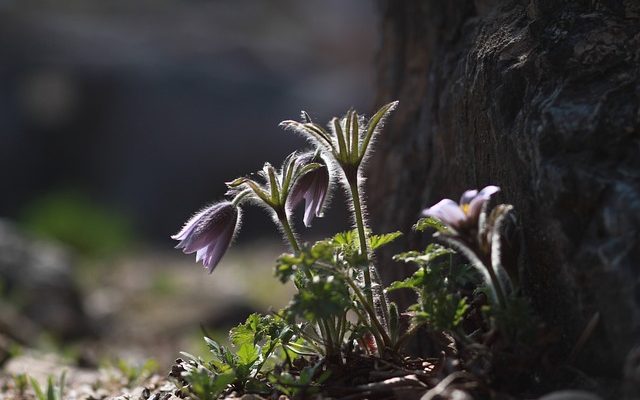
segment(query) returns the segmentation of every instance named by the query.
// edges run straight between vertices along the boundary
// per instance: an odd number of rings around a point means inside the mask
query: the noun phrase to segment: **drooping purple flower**
[[[186,254],[190,254],[196,252],[196,262],[202,261],[204,266],[211,273],[217,265],[230,245],[235,233],[238,224],[239,216],[239,207],[228,201],[223,201],[204,208],[193,216],[176,235],[171,236],[171,238],[180,241],[176,248],[180,248]]]
[[[489,200],[491,196],[500,190],[499,187],[491,185],[484,188],[480,191],[476,190],[468,190],[462,194],[459,204],[450,199],[444,199],[428,209],[423,210],[422,215],[436,218],[445,224],[457,230],[469,226],[475,226],[477,223],[484,204]]]
[[[311,171],[300,177],[295,184],[289,197],[289,204],[292,209],[296,207],[304,198],[305,202],[305,211],[303,220],[306,227],[310,227],[314,217],[322,217],[322,212],[329,188],[329,173],[326,165],[320,156],[312,154],[302,155],[297,162],[303,165],[313,162],[322,164],[322,166]]]

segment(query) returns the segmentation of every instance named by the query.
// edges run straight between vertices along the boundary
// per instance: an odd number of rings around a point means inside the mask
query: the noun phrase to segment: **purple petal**
[[[203,262],[203,264],[208,270],[211,274],[220,261],[229,247],[233,238],[235,230],[235,223],[234,226],[229,228],[225,230],[215,243],[208,246],[206,253],[206,257]]]
[[[188,254],[196,252],[196,262],[203,261],[203,264],[211,271],[213,270],[224,254],[234,236],[239,216],[239,209],[230,202],[224,201],[207,207],[198,213],[188,221],[180,232],[171,237],[180,241],[176,248],[182,248],[184,253]]]
[[[309,195],[305,196],[305,209],[304,214],[303,221],[306,227],[310,227],[313,219],[314,218],[315,206],[313,196],[314,195],[310,193]]]
[[[183,240],[187,238],[191,233],[202,216],[208,211],[210,207],[206,207],[198,212],[192,217],[189,220],[177,234],[171,236],[172,239],[179,240]]]
[[[325,184],[321,181],[316,189],[314,197],[315,207],[315,217],[322,217],[322,210],[325,200],[328,188],[328,184],[329,183]],[[327,183],[328,181],[328,175],[327,177]]]
[[[211,243],[216,241],[217,239],[229,225],[234,225],[237,218],[237,208],[229,202],[223,202],[213,206],[202,215],[188,237],[181,244],[185,253],[190,254]]]
[[[501,190],[496,186],[487,186],[480,191],[477,195],[469,204],[469,209],[467,213],[469,219],[474,221],[478,219],[483,206],[490,198],[494,194]]]
[[[207,252],[208,246],[202,248],[196,252],[196,262],[199,262],[205,258]]]
[[[314,180],[312,186],[305,196],[305,209],[304,222],[306,227],[310,227],[314,217],[321,217],[322,213],[321,213],[325,200],[328,188],[329,178],[326,167],[323,167],[310,173],[314,173]]]
[[[428,209],[425,209],[422,214],[428,216],[436,218],[447,225],[454,227],[458,227],[465,219],[465,214],[457,203],[450,199],[444,199]]]
[[[476,190],[466,190],[461,197],[460,201],[460,205],[468,204],[478,195],[478,191]]]
[[[307,173],[298,179],[293,188],[288,199],[288,206],[292,209],[296,207],[304,198],[305,202],[305,208],[303,220],[306,227],[310,227],[314,217],[320,217],[322,209],[324,205],[329,184],[329,174],[326,165],[323,166]],[[323,163],[323,159],[315,159],[313,154],[308,154],[302,156],[299,160],[300,163],[318,162]]]
[[[501,190],[500,187],[494,185],[491,185],[487,186],[480,191],[479,195],[488,196],[490,196],[500,191]]]
[[[288,199],[289,207],[292,209],[296,208],[305,197],[306,193],[310,188],[312,184],[312,177],[308,173],[298,179],[289,195]]]

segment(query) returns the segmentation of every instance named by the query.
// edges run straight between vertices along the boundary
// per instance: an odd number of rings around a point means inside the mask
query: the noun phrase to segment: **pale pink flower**
[[[176,235],[171,236],[171,238],[180,241],[176,248],[181,248],[185,254],[190,254],[196,252],[196,262],[202,261],[204,266],[211,273],[217,265],[232,242],[238,224],[239,216],[239,208],[227,200],[209,206],[194,215]]]
[[[313,162],[323,164],[320,167],[306,173],[298,179],[293,188],[288,201],[291,208],[295,208],[304,198],[305,202],[305,211],[303,220],[306,227],[310,227],[314,217],[322,217],[322,212],[329,188],[329,173],[326,165],[320,156],[315,156],[311,153],[300,157],[301,158],[297,161],[303,165]]]
[[[467,190],[462,196],[459,203],[449,199],[444,199],[428,209],[423,210],[422,215],[429,217],[434,217],[453,229],[458,230],[464,227],[472,226],[476,226],[481,212],[484,205],[490,198],[494,194],[501,190],[496,186],[487,186],[480,191],[476,190]]]

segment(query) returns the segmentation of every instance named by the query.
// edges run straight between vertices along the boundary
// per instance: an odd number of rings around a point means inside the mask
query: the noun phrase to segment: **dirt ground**
[[[23,373],[38,381],[45,391],[49,376],[56,382],[65,370],[65,399],[138,398],[167,399],[174,387],[165,378],[180,351],[206,355],[206,347],[202,339],[203,329],[217,340],[225,341],[229,328],[242,321],[252,312],[266,312],[271,308],[277,309],[287,303],[292,289],[283,285],[272,276],[275,260],[284,249],[279,243],[267,242],[232,249],[211,276],[192,257],[175,252],[158,253],[148,252],[83,266],[77,270],[77,279],[84,296],[84,305],[91,318],[94,336],[70,343],[56,343],[44,334],[35,349],[19,349],[5,362],[0,373],[0,399],[34,398],[31,385],[27,385],[26,397],[21,397],[18,378]]]

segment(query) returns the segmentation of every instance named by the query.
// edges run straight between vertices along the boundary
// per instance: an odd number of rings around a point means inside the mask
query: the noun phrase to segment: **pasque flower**
[[[281,228],[292,248],[296,253],[301,250],[289,221],[291,204],[289,199],[293,189],[301,178],[319,168],[327,166],[312,161],[302,162],[298,161],[302,156],[295,152],[286,157],[279,172],[271,164],[265,163],[262,170],[257,175],[263,178],[264,184],[249,177],[241,177],[227,183],[231,193],[236,193],[234,203],[245,196],[249,199],[255,201],[264,206],[271,212],[275,222]]]
[[[289,204],[292,209],[297,207],[304,198],[305,202],[305,209],[303,221],[306,227],[310,227],[314,217],[322,217],[322,212],[329,188],[329,173],[326,164],[318,154],[309,153],[300,157],[297,161],[303,165],[311,163],[316,163],[321,164],[321,166],[305,174],[298,179],[293,188],[288,200]]]
[[[314,123],[306,112],[302,112],[303,122],[288,120],[281,122],[280,126],[298,132],[315,143],[327,153],[338,163],[348,179],[354,179],[359,169],[370,150],[370,145],[381,130],[385,120],[398,105],[398,100],[382,106],[367,122],[363,115],[359,115],[353,110],[349,111],[343,118],[333,118],[329,124],[329,131],[319,125]]]
[[[190,254],[196,252],[196,262],[202,261],[204,266],[211,273],[217,265],[230,245],[236,231],[238,225],[240,209],[230,201],[223,201],[209,206],[203,209],[192,217],[176,235],[171,236],[171,238],[180,241],[176,248],[181,248],[185,254]]]
[[[501,190],[498,186],[487,186],[481,190],[467,190],[462,196],[459,203],[449,199],[444,199],[428,209],[423,210],[422,215],[436,218],[448,226],[456,230],[477,225],[480,214],[484,205],[490,198],[494,194]]]

